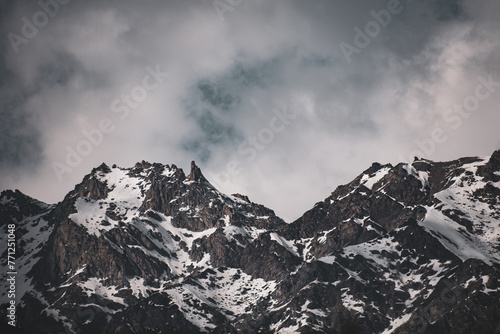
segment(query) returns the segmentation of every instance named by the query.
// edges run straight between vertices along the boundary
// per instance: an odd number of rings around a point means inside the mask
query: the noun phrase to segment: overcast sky
[[[225,193],[242,193],[271,208],[289,222],[330,194],[337,186],[348,182],[376,161],[393,164],[419,156],[434,160],[449,160],[464,156],[489,155],[500,146],[500,1],[445,0],[427,1],[272,1],[250,0],[138,1],[46,1],[45,9],[34,1],[1,1],[0,10],[2,35],[0,73],[0,189],[16,189],[49,203],[59,202],[93,168],[104,162],[129,168],[141,160],[177,165],[189,173],[190,160],[195,160],[209,180]]]

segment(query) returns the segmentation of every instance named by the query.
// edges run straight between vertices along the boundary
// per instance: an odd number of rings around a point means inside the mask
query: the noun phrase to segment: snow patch
[[[422,185],[421,191],[424,192],[426,187],[429,187],[428,177],[428,173],[423,171],[417,171],[413,166],[413,164],[404,164],[403,167],[407,172],[410,175],[414,177],[420,181]]]
[[[121,304],[125,306],[129,306],[124,302],[123,298],[115,296],[119,291],[116,286],[110,285],[112,286],[105,286],[103,283],[103,279],[101,278],[92,277],[86,281],[77,283],[77,285],[81,287],[88,297],[90,297],[93,295],[97,295],[101,297],[112,301],[116,303]]]
[[[144,284],[144,278],[135,277],[131,279],[130,278],[129,282],[132,292],[132,293],[136,298],[140,298],[140,296],[147,298],[149,295],[147,291],[146,287]]]
[[[101,235],[101,231],[108,231],[118,226],[118,223],[112,220],[107,220],[109,224],[103,224],[103,221],[106,220],[106,208],[98,203],[97,201],[87,198],[81,197],[76,200],[75,205],[77,212],[70,215],[69,214],[69,218],[78,225],[85,227],[88,231],[89,234],[95,235],[99,237]]]
[[[471,258],[479,259],[491,265],[493,261],[498,262],[499,255],[495,250],[491,249],[491,246],[467,231],[465,228],[446,216],[441,212],[432,207],[427,207],[427,213],[423,221],[419,222],[429,233],[437,238],[443,246],[456,255],[464,261]]]
[[[410,319],[412,314],[410,313],[409,313],[397,318],[391,320],[389,327],[383,332],[380,334],[388,334],[393,333],[393,331],[404,324]]]
[[[300,257],[300,256],[296,247],[293,243],[294,242],[289,241],[281,236],[274,232],[270,233],[271,240],[273,240],[275,241],[282,246],[288,251],[298,257]]]
[[[391,169],[390,167],[385,167],[372,174],[373,175],[364,174],[361,180],[360,179],[360,184],[363,185],[369,189],[372,190],[374,184],[381,180],[382,178],[388,174]]]

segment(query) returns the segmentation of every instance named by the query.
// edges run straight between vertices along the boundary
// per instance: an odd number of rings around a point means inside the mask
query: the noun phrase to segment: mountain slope
[[[176,166],[141,162],[130,168],[109,167],[104,164],[96,168],[57,205],[45,205],[18,192],[4,191],[0,197],[1,224],[16,223],[18,280],[17,303],[18,327],[27,332],[110,332],[129,333],[158,332],[249,332],[409,333],[422,332],[500,332],[500,283],[500,150],[487,158],[465,158],[443,163],[421,160],[395,166],[374,164],[347,185],[341,186],[294,222],[286,224],[270,209],[252,202],[244,195],[223,195],[209,183],[193,161],[189,175]],[[0,303],[9,302],[4,292]],[[6,236],[2,234],[2,245],[6,245]]]

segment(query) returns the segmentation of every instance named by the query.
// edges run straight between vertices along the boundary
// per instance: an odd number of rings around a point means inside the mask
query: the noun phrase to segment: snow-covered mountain
[[[295,332],[344,333],[500,333],[500,150],[487,157],[464,158],[449,162],[417,160],[410,164],[382,165],[375,163],[349,184],[341,186],[295,221],[287,224],[270,209],[252,202],[244,195],[224,195],[211,185],[193,161],[189,175],[174,165],[138,163],[132,168],[109,167],[104,164],[94,169],[59,204],[47,205],[16,191],[3,191],[0,196],[2,269],[7,267],[7,225],[16,224],[16,274],[17,331],[29,333],[146,333],[238,333],[291,333]],[[2,318],[7,317],[8,289],[1,289]],[[1,281],[7,285],[5,269]]]

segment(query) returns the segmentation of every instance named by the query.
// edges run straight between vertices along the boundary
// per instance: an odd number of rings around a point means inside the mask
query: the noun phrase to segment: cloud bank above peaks
[[[48,202],[58,201],[92,168],[104,162],[128,167],[141,160],[175,163],[186,168],[195,159],[208,177],[224,191],[245,193],[253,200],[269,206],[286,219],[293,219],[330,193],[339,184],[346,183],[374,161],[394,163],[418,155],[439,161],[470,155],[487,155],[500,146],[498,106],[500,101],[500,23],[497,18],[500,8],[498,1],[368,1],[355,3],[347,1],[305,3],[301,1],[146,1],[89,1],[85,2],[48,0],[39,2],[7,1],[1,5],[2,50],[0,91],[2,98],[0,162],[2,189],[16,188]],[[342,46],[348,44],[357,50],[347,58]],[[37,31],[26,38],[30,23]],[[153,72],[168,73],[156,81]]]

